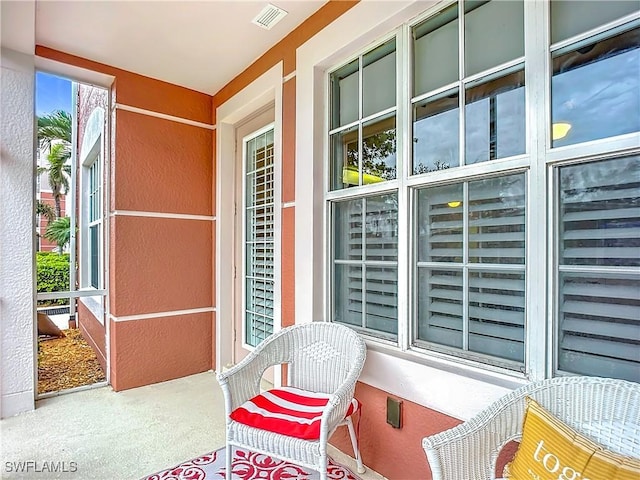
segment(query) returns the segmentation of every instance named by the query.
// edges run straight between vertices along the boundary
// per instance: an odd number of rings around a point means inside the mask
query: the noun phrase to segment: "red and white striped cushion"
[[[291,387],[283,387],[267,391],[252,398],[233,411],[229,417],[240,423],[257,428],[302,439],[315,440],[320,437],[320,424],[322,412],[330,397],[329,394],[311,392]],[[359,402],[354,397],[345,418],[353,414],[360,406]]]

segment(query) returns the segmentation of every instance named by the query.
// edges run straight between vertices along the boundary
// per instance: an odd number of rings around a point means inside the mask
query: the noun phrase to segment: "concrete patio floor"
[[[115,393],[109,386],[74,392],[40,400],[36,403],[36,410],[0,421],[1,462],[0,478],[15,479],[29,478],[42,480],[51,478],[120,480],[137,479],[224,446],[225,441],[223,396],[212,371],[188,377]],[[65,468],[76,472],[42,473],[43,462],[64,462]],[[336,461],[356,471],[354,460],[331,447],[330,454]],[[40,471],[15,472],[17,462],[37,462]],[[362,480],[379,480],[383,478],[368,469]]]

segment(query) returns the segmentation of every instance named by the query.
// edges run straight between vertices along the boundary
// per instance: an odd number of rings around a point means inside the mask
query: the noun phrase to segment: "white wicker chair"
[[[344,417],[352,401],[357,380],[364,364],[366,353],[365,343],[353,330],[343,325],[323,322],[314,322],[285,328],[267,338],[241,362],[225,372],[216,374],[223,391],[227,418],[226,431],[226,471],[230,473],[234,446],[265,454],[311,468],[320,472],[321,479],[327,479],[327,441],[338,426],[344,424],[348,426],[359,472],[364,472],[351,417]],[[260,380],[266,368],[284,363],[288,364],[288,385],[308,391],[332,394],[322,414],[319,440],[306,440],[258,429],[232,420],[229,416],[237,407],[260,393]]]
[[[563,377],[532,383],[515,390],[498,400],[468,421],[449,430],[424,438],[422,443],[433,475],[433,480],[493,480],[498,455],[507,442],[520,439],[525,408],[525,397],[531,397],[557,417],[579,432],[611,450],[629,456],[640,457],[640,384],[621,380],[592,377],[578,376],[574,377]]]

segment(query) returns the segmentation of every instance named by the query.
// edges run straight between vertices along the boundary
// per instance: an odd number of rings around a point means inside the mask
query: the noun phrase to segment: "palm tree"
[[[71,142],[72,130],[72,118],[70,114],[61,110],[56,110],[51,113],[37,118],[38,130],[38,141],[41,148],[48,149],[51,147],[52,141],[58,140],[70,147]]]
[[[48,224],[44,236],[48,240],[57,244],[59,249],[59,253],[62,254],[65,246],[70,242],[71,231],[70,226],[70,217],[64,216],[66,217],[61,217]]]
[[[61,218],[61,196],[67,193],[70,185],[71,171],[71,167],[68,163],[70,156],[70,151],[69,146],[62,143],[57,143],[52,145],[46,159],[49,165],[45,167],[38,167],[37,174],[47,173],[48,177],[48,181],[51,188],[55,204],[56,217]]]
[[[71,155],[72,119],[70,114],[62,110],[56,110],[48,114],[37,118],[38,130],[38,141],[41,149],[49,151],[46,159],[50,165],[38,168],[38,174],[48,172],[48,178],[52,191],[55,203],[55,210],[57,218],[61,216],[60,196],[68,192],[71,168],[67,163]]]
[[[52,222],[56,217],[54,209],[48,204],[38,200],[36,206],[36,215],[42,215],[47,218],[48,222]]]

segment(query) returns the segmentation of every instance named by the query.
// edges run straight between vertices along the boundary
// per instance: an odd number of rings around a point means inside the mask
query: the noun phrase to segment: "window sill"
[[[513,390],[527,383],[525,376],[516,372],[510,373],[500,372],[495,369],[484,369],[437,357],[417,351],[401,351],[396,347],[392,347],[370,339],[366,339],[368,350],[366,363],[361,376],[360,381],[428,408],[464,421],[469,419],[496,400]]]
[[[104,314],[103,295],[95,295],[97,296],[80,297],[79,300],[90,312],[96,319],[101,325],[104,325]],[[86,291],[90,291],[92,289],[86,289]]]

